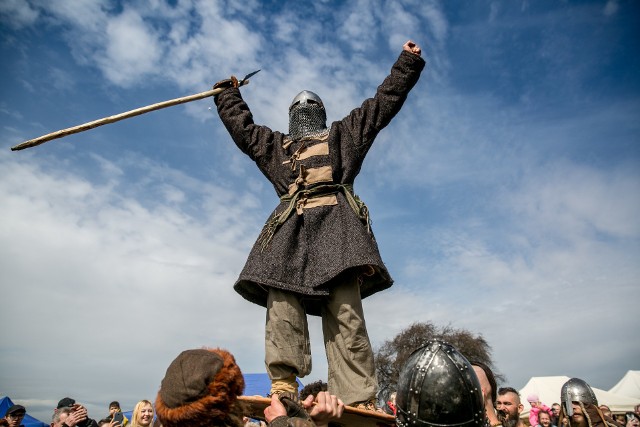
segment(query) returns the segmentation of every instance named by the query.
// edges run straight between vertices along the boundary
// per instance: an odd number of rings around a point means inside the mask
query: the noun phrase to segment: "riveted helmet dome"
[[[568,416],[572,416],[573,412],[572,402],[579,402],[583,404],[590,404],[598,406],[597,399],[593,390],[584,380],[577,378],[572,378],[562,386],[561,393],[561,402]]]
[[[396,422],[399,427],[418,426],[458,427],[469,426],[481,426],[484,421],[484,406],[481,388],[477,377],[468,360],[457,351],[455,347],[443,341],[435,340],[428,342],[425,346],[417,350],[410,356],[400,374],[396,398]]]
[[[309,136],[316,136],[324,133],[327,129],[326,122],[326,113],[323,102],[318,95],[310,91],[304,90],[295,96],[289,108],[289,136],[295,140]]]

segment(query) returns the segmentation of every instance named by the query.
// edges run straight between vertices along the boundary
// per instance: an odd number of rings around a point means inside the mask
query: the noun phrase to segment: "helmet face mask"
[[[326,113],[323,102],[318,95],[310,91],[305,90],[295,96],[289,108],[289,136],[295,140],[310,136],[317,136],[325,133],[327,129],[326,122]]]
[[[403,427],[416,425],[445,427],[482,426],[484,421],[484,404],[480,384],[470,363],[451,345],[442,341],[433,340],[410,356],[399,377],[396,404],[397,409],[396,418],[398,427]]]

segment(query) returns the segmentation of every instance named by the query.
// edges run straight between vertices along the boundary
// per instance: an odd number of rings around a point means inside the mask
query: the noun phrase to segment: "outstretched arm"
[[[341,122],[349,137],[362,158],[370,147],[380,130],[387,126],[393,118],[401,109],[410,91],[417,82],[426,62],[421,56],[421,48],[414,42],[410,40],[404,44],[398,59],[392,67],[390,73],[377,89],[375,96],[364,101],[360,107],[355,109],[345,118]]]
[[[253,120],[253,116],[248,106],[244,101],[240,93],[238,80],[233,76],[229,79],[223,80],[215,84],[213,88],[220,88],[225,89],[213,98],[217,107],[218,113],[224,125],[235,143],[243,152],[249,156],[260,165],[266,162],[270,153],[270,147],[273,142],[274,132],[266,126],[256,125]]]

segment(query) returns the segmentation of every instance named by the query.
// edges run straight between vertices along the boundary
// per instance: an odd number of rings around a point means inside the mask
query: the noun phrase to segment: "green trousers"
[[[340,398],[347,405],[375,398],[377,391],[373,352],[366,328],[359,288],[358,275],[356,271],[339,276],[340,283],[331,283],[331,294],[322,307],[322,326],[328,365],[328,391]],[[312,364],[307,320],[302,300],[299,295],[270,287],[268,297],[265,336],[265,365],[272,382],[272,391],[293,391],[287,388],[296,387],[295,378],[307,376],[311,371]]]

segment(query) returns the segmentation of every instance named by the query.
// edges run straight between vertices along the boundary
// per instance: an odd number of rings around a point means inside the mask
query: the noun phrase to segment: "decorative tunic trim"
[[[367,225],[367,232],[373,237],[371,230],[371,223],[368,209],[364,202],[353,192],[353,186],[348,184],[326,184],[320,183],[281,197],[281,202],[289,202],[286,209],[280,213],[274,212],[273,216],[268,220],[258,239],[262,250],[266,249],[278,229],[292,214],[295,209],[300,216],[303,212],[304,207],[315,207],[327,205],[331,201],[335,200],[337,206],[337,199],[336,194],[339,192],[344,195],[349,205],[360,220]],[[325,198],[332,195],[333,199]],[[313,204],[316,206],[305,206],[309,204]],[[314,198],[320,200],[313,202]],[[302,204],[299,211],[299,204]]]
[[[302,165],[300,165],[300,170],[299,175],[293,183],[289,185],[288,195],[293,195],[303,187],[307,187],[313,184],[324,182],[325,183],[331,183],[333,180],[331,166],[324,166],[316,168],[306,168]]]
[[[303,214],[304,209],[317,208],[315,207],[337,205],[337,198],[335,194],[331,195],[321,196],[310,198],[300,198],[296,204],[296,212],[299,216]]]
[[[317,144],[307,147],[303,142],[301,145],[290,157],[290,158],[281,164],[291,164],[292,170],[295,170],[297,161],[304,160],[314,156],[329,155],[329,146],[327,142]]]

